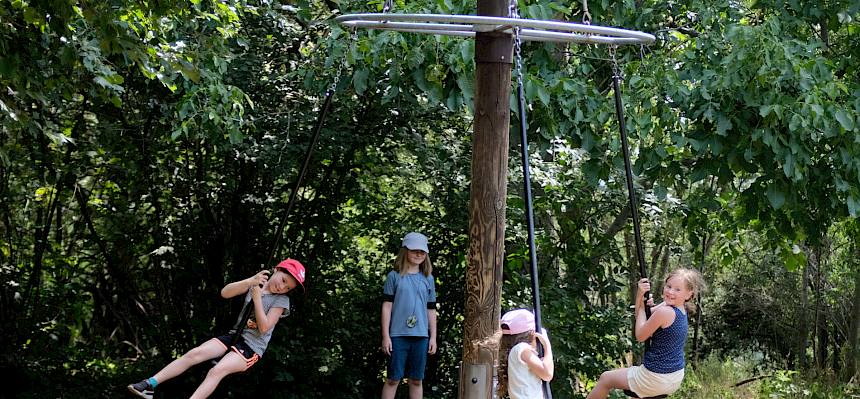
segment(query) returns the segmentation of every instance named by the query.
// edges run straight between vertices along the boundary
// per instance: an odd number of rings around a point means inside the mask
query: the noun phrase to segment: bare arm
[[[435,309],[427,309],[427,313],[429,329],[429,335],[428,354],[435,354],[437,347],[436,339],[437,335],[437,315]]]
[[[384,301],[382,305],[381,316],[382,345],[382,350],[388,355],[390,355],[392,347],[391,339],[389,335],[389,330],[391,315],[392,307],[393,303],[388,301]]]
[[[644,293],[650,290],[650,284],[647,279],[640,279],[635,306],[636,321],[635,324],[635,336],[638,342],[643,342],[649,339],[658,328],[668,326],[674,321],[675,313],[669,307],[660,305],[654,307],[650,318],[647,318],[645,311]]]
[[[251,279],[241,280],[227,284],[226,286],[222,288],[221,293],[222,297],[226,299],[234,297],[245,293],[249,290],[252,285]]]
[[[549,381],[553,378],[554,372],[554,363],[551,345],[548,338],[543,334],[536,333],[535,335],[540,341],[544,349],[544,357],[541,359],[534,350],[529,349],[521,352],[520,357],[527,365],[530,371],[544,381]]]
[[[270,273],[267,269],[259,272],[254,276],[247,279],[241,280],[227,284],[221,291],[222,298],[231,298],[246,293],[250,288],[256,284],[259,285],[265,284],[268,279],[268,274]]]
[[[255,321],[256,319],[257,328],[260,333],[264,333],[272,329],[276,325],[284,311],[284,308],[278,307],[271,307],[267,315],[264,311],[262,301],[262,289],[258,286],[254,286],[252,286],[252,298],[254,303]]]

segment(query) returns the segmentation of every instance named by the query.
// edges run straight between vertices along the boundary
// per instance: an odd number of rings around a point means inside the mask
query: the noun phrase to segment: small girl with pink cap
[[[532,312],[525,309],[518,309],[507,312],[503,315],[500,322],[503,335],[500,341],[500,355],[498,371],[498,398],[503,398],[507,392],[511,399],[543,399],[542,381],[549,381],[553,378],[554,368],[553,356],[551,346],[545,330],[540,333],[535,333],[535,320]],[[536,338],[544,348],[544,357],[540,358],[537,353]]]

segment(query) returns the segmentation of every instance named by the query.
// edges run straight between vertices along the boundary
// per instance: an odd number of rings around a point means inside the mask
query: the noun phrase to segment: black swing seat
[[[624,392],[627,396],[632,398],[649,399],[663,399],[668,397],[668,395],[660,395],[651,397],[641,398],[635,393],[629,390],[624,390]]]

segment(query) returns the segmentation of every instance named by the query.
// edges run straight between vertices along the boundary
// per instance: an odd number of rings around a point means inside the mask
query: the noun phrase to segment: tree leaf
[[[726,136],[726,132],[732,128],[732,123],[724,114],[720,113],[718,116],[717,125],[717,133],[721,136]]]
[[[357,94],[362,94],[367,88],[367,79],[369,75],[369,71],[365,68],[360,68],[354,72],[353,77],[353,84]]]
[[[855,126],[855,122],[852,115],[848,114],[844,109],[838,109],[834,114],[835,118],[846,131],[853,131]]]
[[[780,209],[784,205],[785,201],[785,194],[783,191],[771,184],[772,185],[768,186],[766,194],[771,205],[775,209]]]

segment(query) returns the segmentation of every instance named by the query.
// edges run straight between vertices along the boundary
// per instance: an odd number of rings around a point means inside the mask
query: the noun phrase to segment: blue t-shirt
[[[686,314],[676,307],[672,307],[675,313],[675,319],[671,325],[665,329],[659,328],[655,331],[651,338],[650,346],[644,355],[643,365],[649,370],[656,373],[666,374],[674,372],[685,368],[684,349],[688,332],[688,320]]]
[[[407,274],[402,274],[392,270],[387,276],[384,286],[384,301],[392,301],[392,308],[389,329],[389,336],[394,337],[400,336],[429,337],[429,322],[427,316],[427,309],[435,309],[436,295],[433,275],[425,276],[421,273]]]

